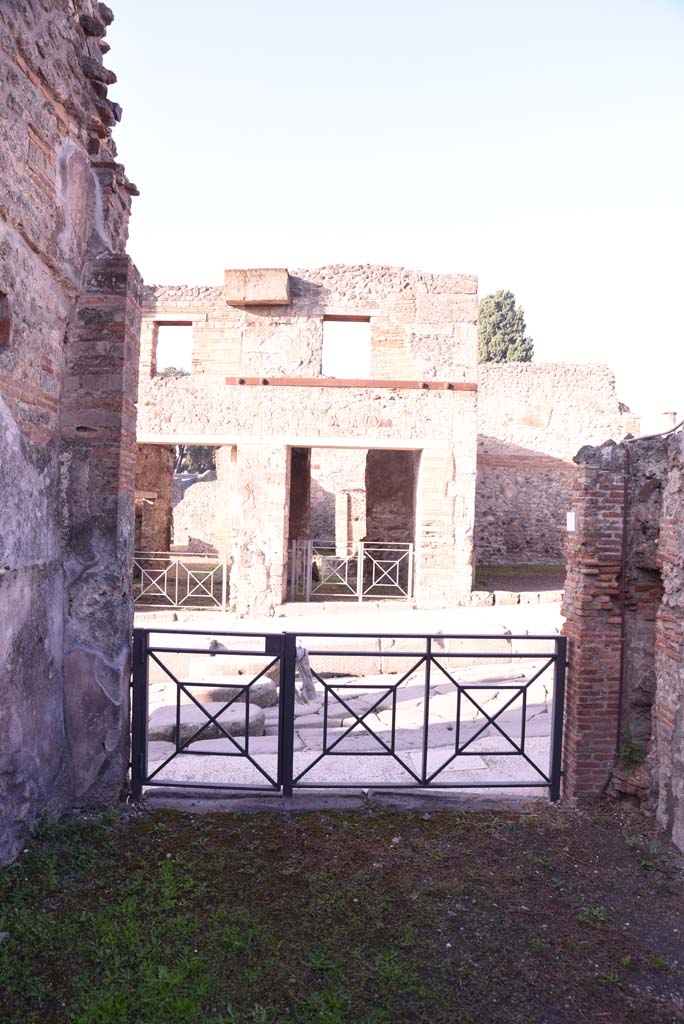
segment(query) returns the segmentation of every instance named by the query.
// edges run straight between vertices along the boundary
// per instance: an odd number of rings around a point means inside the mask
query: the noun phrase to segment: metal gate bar
[[[555,635],[428,634],[258,633],[148,628],[134,630],[132,685],[132,730],[131,795],[138,800],[146,787],[160,786],[189,789],[276,791],[289,798],[295,789],[484,789],[547,788],[552,802],[560,799],[566,639]],[[312,673],[322,700],[322,750],[305,765],[295,766],[295,711],[298,642],[307,648]],[[249,748],[251,688],[277,665],[279,681],[276,770],[268,772]],[[176,692],[173,752],[151,772],[148,757],[150,664],[170,681]],[[163,769],[187,756],[234,758],[250,763],[264,778],[258,783],[198,781],[161,777]],[[397,709],[399,690],[422,670],[423,709],[420,768],[414,768],[397,752]],[[549,764],[542,768],[527,752],[526,719],[530,687],[550,669],[553,674]],[[384,781],[380,778],[317,780],[309,773],[327,759],[340,756],[389,757],[401,767],[410,781]],[[437,675],[456,692],[453,753],[435,769],[429,769],[429,750],[449,748],[430,746],[432,688]],[[505,779],[448,781],[439,777],[454,760],[469,757],[519,757],[536,775],[524,781]],[[264,665],[240,682],[230,677],[184,679],[168,663],[168,655],[264,659]],[[324,660],[354,658],[404,659],[410,665],[378,683],[365,683],[362,675],[346,683],[325,671]],[[470,682],[458,677],[463,660],[505,661],[514,658],[516,662],[537,661],[541,665],[519,681]],[[214,711],[208,709],[192,695],[193,686],[238,689]],[[211,752],[189,749],[210,726],[236,747],[235,751]],[[221,723],[221,716],[241,699],[244,693],[245,736],[232,737]],[[181,697],[200,711],[200,725],[189,738],[181,735]],[[368,717],[387,701],[391,712],[386,739],[372,728]],[[330,739],[330,708],[333,703],[349,713],[339,721],[353,720],[346,730]],[[485,644],[501,640],[543,646],[542,651],[482,650]],[[339,747],[354,733],[375,739],[379,749],[352,751]],[[226,643],[214,651],[205,646],[177,646],[169,638],[192,638],[200,635]],[[520,736],[513,735],[501,724],[501,717],[520,701]],[[511,749],[485,751],[472,745],[491,735],[504,739]],[[495,689],[503,694],[496,710],[487,710],[477,692]],[[351,649],[343,641],[377,641],[378,647],[368,650]],[[352,691],[367,690],[367,708],[355,707]],[[408,650],[381,650],[382,641],[400,641]],[[464,719],[464,708],[474,709],[475,718]],[[449,643],[465,646],[463,650],[446,649]],[[163,643],[152,643],[152,637],[163,637]],[[330,648],[319,643],[325,640],[335,645]]]

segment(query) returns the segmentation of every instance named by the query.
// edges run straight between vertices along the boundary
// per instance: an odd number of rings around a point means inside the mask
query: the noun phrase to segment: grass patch
[[[663,842],[657,843],[658,871],[643,872],[644,851],[655,849],[644,818],[606,807],[589,812],[544,810],[522,817],[498,813],[399,814],[378,810],[348,814],[191,815],[165,811],[120,817],[117,812],[73,820],[42,830],[18,862],[0,873],[0,930],[10,935],[0,946],[0,1014],[3,1024],[430,1024],[458,1021],[517,1024],[606,1020],[655,1024],[681,1020],[684,991],[677,927],[682,923],[682,889],[679,865]]]

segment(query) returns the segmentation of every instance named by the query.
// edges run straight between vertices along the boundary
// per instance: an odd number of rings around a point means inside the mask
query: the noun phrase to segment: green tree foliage
[[[157,376],[163,379],[182,377],[189,375],[188,371],[171,366],[167,366],[157,372],[156,376]]]
[[[531,362],[533,355],[533,340],[525,335],[525,321],[522,307],[516,308],[515,298],[512,292],[505,290],[500,290],[483,298],[480,304],[478,325],[479,357],[480,362]]]
[[[203,445],[178,445],[175,450],[174,463],[174,473],[178,474],[183,472],[200,473],[215,469],[215,457],[216,447]]]

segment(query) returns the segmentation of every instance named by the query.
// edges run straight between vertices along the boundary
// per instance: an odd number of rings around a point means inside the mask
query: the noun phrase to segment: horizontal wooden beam
[[[476,382],[419,380],[355,379],[308,377],[226,377],[224,382],[228,385],[323,388],[391,389],[477,392]]]

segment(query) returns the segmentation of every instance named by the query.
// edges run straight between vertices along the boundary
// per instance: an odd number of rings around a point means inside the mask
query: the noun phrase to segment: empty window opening
[[[164,376],[183,375],[191,373],[192,367],[192,324],[160,324],[158,328],[158,334],[156,350],[156,370],[157,376]]]
[[[9,348],[11,341],[11,317],[9,299],[5,293],[0,292],[0,348]]]
[[[356,317],[326,316],[323,323],[323,339],[322,372],[324,376],[351,379],[367,379],[370,374],[371,355],[370,318]]]

